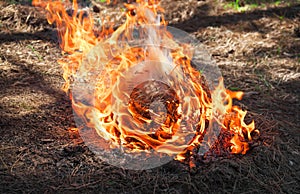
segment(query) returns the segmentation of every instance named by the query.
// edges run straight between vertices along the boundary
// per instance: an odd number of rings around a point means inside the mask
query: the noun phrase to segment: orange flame
[[[249,148],[247,141],[250,141],[252,132],[258,132],[253,121],[248,125],[243,121],[247,112],[232,104],[232,98],[241,100],[243,92],[234,92],[224,89],[223,79],[211,93],[203,87],[201,79],[202,75],[191,66],[192,47],[188,45],[179,45],[173,39],[171,34],[164,28],[157,28],[157,26],[163,27],[167,24],[162,15],[160,22],[155,18],[164,11],[159,5],[159,0],[137,0],[137,4],[125,4],[127,9],[126,16],[126,22],[114,31],[112,25],[108,27],[103,26],[100,32],[95,28],[92,13],[87,15],[79,9],[76,0],[72,4],[72,12],[68,13],[65,7],[70,6],[71,2],[33,0],[33,5],[42,7],[47,10],[47,19],[50,24],[55,23],[61,40],[60,45],[65,56],[57,62],[62,65],[64,82],[63,90],[67,92],[71,90],[72,80],[80,69],[84,72],[93,72],[99,64],[105,67],[96,77],[95,92],[84,98],[91,99],[92,106],[76,101],[70,92],[74,112],[86,120],[88,127],[96,129],[99,136],[112,142],[111,146],[115,147],[120,144],[134,152],[152,149],[163,153],[176,154],[178,160],[184,160],[183,150],[188,151],[193,147],[200,145],[209,120],[213,119],[217,121],[223,129],[227,130],[232,136],[230,141],[232,153],[240,153],[245,154]],[[150,64],[158,71],[169,68],[161,65],[170,63],[161,50],[151,46],[147,46],[147,50],[141,47],[133,47],[127,44],[118,45],[119,41],[132,39],[134,26],[150,25],[154,35],[151,39],[152,43],[160,42],[173,48],[170,53],[172,60],[173,70],[169,73],[175,80],[169,80],[175,91],[174,95],[183,100],[182,104],[175,100],[167,100],[166,113],[166,122],[162,124],[156,113],[148,107],[144,106],[136,94],[123,93],[124,84],[122,80],[131,76],[125,74],[131,68],[144,61],[159,61],[159,64]],[[195,120],[194,124],[198,126],[196,133],[193,126],[188,126],[184,129],[179,128],[183,118],[182,111]],[[160,129],[154,132],[135,130],[144,125],[148,126],[152,123],[161,124]],[[119,103],[120,99],[134,97],[135,101],[129,101],[128,108]],[[194,136],[190,142],[184,142],[184,137],[191,134]],[[119,112],[118,116],[112,112],[117,109]],[[185,80],[184,75],[188,75],[189,79]],[[115,105],[110,101],[115,98]],[[145,115],[153,114],[151,118]],[[171,113],[171,109],[177,110]],[[161,83],[150,83],[159,85]],[[136,93],[140,92],[138,87]]]

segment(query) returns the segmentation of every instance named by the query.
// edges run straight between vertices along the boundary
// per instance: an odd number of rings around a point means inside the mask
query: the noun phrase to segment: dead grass
[[[200,2],[194,1],[190,4],[179,0],[176,5],[170,1],[166,0],[163,4],[173,25],[194,34],[208,49],[212,54],[223,74],[227,87],[245,91],[246,95],[239,105],[249,110],[248,120],[254,119],[261,134],[253,144],[251,150],[244,156],[237,155],[226,158],[217,158],[212,161],[199,161],[199,166],[190,170],[186,165],[173,161],[159,168],[143,171],[133,171],[116,168],[101,161],[85,146],[77,133],[68,129],[74,125],[71,106],[66,96],[60,89],[62,85],[61,71],[56,61],[61,55],[54,29],[47,24],[44,16],[34,8],[28,6],[0,4],[0,116],[0,175],[1,193],[42,193],[93,193],[98,192],[119,193],[297,193],[300,189],[300,163],[300,133],[299,90],[300,86],[299,51],[300,46],[299,37],[296,32],[299,27],[299,5],[273,7],[253,10],[248,13],[237,13],[232,10],[226,10],[210,1]],[[283,18],[277,17],[278,13],[286,13]],[[115,8],[109,5],[109,10]],[[286,9],[291,10],[287,14]]]

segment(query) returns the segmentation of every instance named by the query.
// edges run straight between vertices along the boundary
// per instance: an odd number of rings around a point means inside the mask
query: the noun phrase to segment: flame
[[[184,153],[189,151],[194,147],[201,145],[203,135],[207,129],[209,121],[213,119],[225,130],[231,135],[230,141],[226,143],[231,145],[231,152],[236,154],[240,153],[245,154],[249,148],[248,141],[252,140],[251,134],[259,131],[255,128],[254,121],[249,124],[244,123],[244,119],[247,112],[232,104],[233,99],[241,100],[243,92],[233,92],[225,89],[222,78],[219,85],[211,92],[204,87],[201,73],[193,68],[191,64],[193,49],[190,45],[175,42],[170,32],[166,29],[167,24],[162,15],[164,11],[159,5],[159,0],[136,0],[137,4],[123,4],[127,7],[126,22],[117,29],[113,31],[113,24],[103,26],[101,30],[95,28],[92,13],[86,13],[78,8],[76,0],[71,4],[70,2],[33,0],[33,5],[46,8],[48,23],[56,25],[61,40],[60,44],[64,57],[58,61],[63,70],[64,85],[63,90],[69,94],[74,111],[84,120],[87,126],[96,130],[98,135],[104,139],[111,142],[110,148],[115,148],[121,145],[131,152],[137,152],[155,150],[160,153],[175,154],[178,160],[185,160]],[[147,82],[139,85],[130,92],[124,90],[127,86],[124,80],[133,76],[131,70],[135,68],[135,73],[139,71],[137,64],[142,64],[145,71],[168,72],[169,77],[165,81],[173,87],[168,87],[162,82]],[[80,96],[89,103],[82,103],[74,94],[72,84],[78,78],[94,80],[94,91]],[[140,30],[140,37],[145,40],[146,46],[133,46],[128,43],[133,39],[133,30],[138,26]],[[164,99],[166,105],[164,110],[154,110],[151,105],[150,97]],[[153,92],[143,96],[142,92],[154,86],[168,92],[172,97]],[[186,121],[191,123],[182,128],[180,124]],[[165,45],[172,49],[167,50],[156,45]],[[187,143],[185,137],[193,135]],[[124,99],[128,99],[128,104],[121,103]],[[65,8],[69,6],[73,7],[71,11]],[[143,126],[150,130],[142,131]]]

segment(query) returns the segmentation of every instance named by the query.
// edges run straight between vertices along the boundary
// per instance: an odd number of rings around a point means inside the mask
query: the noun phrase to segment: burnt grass
[[[162,5],[166,11],[166,17],[170,25],[186,31],[199,39],[207,48],[223,74],[226,87],[233,90],[241,90],[245,92],[244,99],[235,103],[248,110],[247,121],[254,119],[261,134],[251,143],[250,150],[244,155],[234,155],[199,161],[196,167],[191,169],[185,164],[173,161],[155,169],[140,171],[126,170],[109,165],[97,158],[85,145],[76,131],[69,130],[70,127],[75,127],[70,101],[64,92],[60,89],[63,83],[61,67],[56,62],[61,55],[55,28],[47,23],[44,12],[23,2],[0,2],[0,159],[0,193],[170,193],[299,193],[300,189],[300,80],[300,1],[286,1],[278,4],[273,1],[264,1],[264,5],[241,11],[225,8],[229,1],[182,1],[163,0]],[[92,10],[117,17],[122,4],[110,5],[98,3],[98,7]],[[249,1],[242,1],[246,7]],[[122,20],[116,17],[116,24]]]

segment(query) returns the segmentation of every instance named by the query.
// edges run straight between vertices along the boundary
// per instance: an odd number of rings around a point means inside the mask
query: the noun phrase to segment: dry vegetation
[[[173,161],[159,168],[143,171],[133,171],[116,168],[100,161],[84,144],[77,133],[68,129],[74,125],[70,102],[60,88],[63,82],[60,66],[55,61],[61,56],[55,29],[47,24],[44,13],[29,5],[13,4],[0,2],[0,130],[0,193],[56,193],[60,192],[69,193],[102,193],[218,193],[296,193],[300,191],[300,54],[300,6],[299,1],[276,4],[270,2],[244,12],[223,8],[228,2],[205,1],[163,0],[162,4],[166,11],[167,20],[173,26],[191,33],[206,45],[222,72],[227,87],[233,90],[241,90],[246,92],[245,98],[238,104],[250,111],[247,119],[255,119],[257,127],[262,133],[250,150],[245,156],[236,155],[229,158],[217,158],[213,161],[199,161],[199,166],[189,170],[186,165]],[[116,15],[122,4],[110,5],[101,4],[100,13]]]

